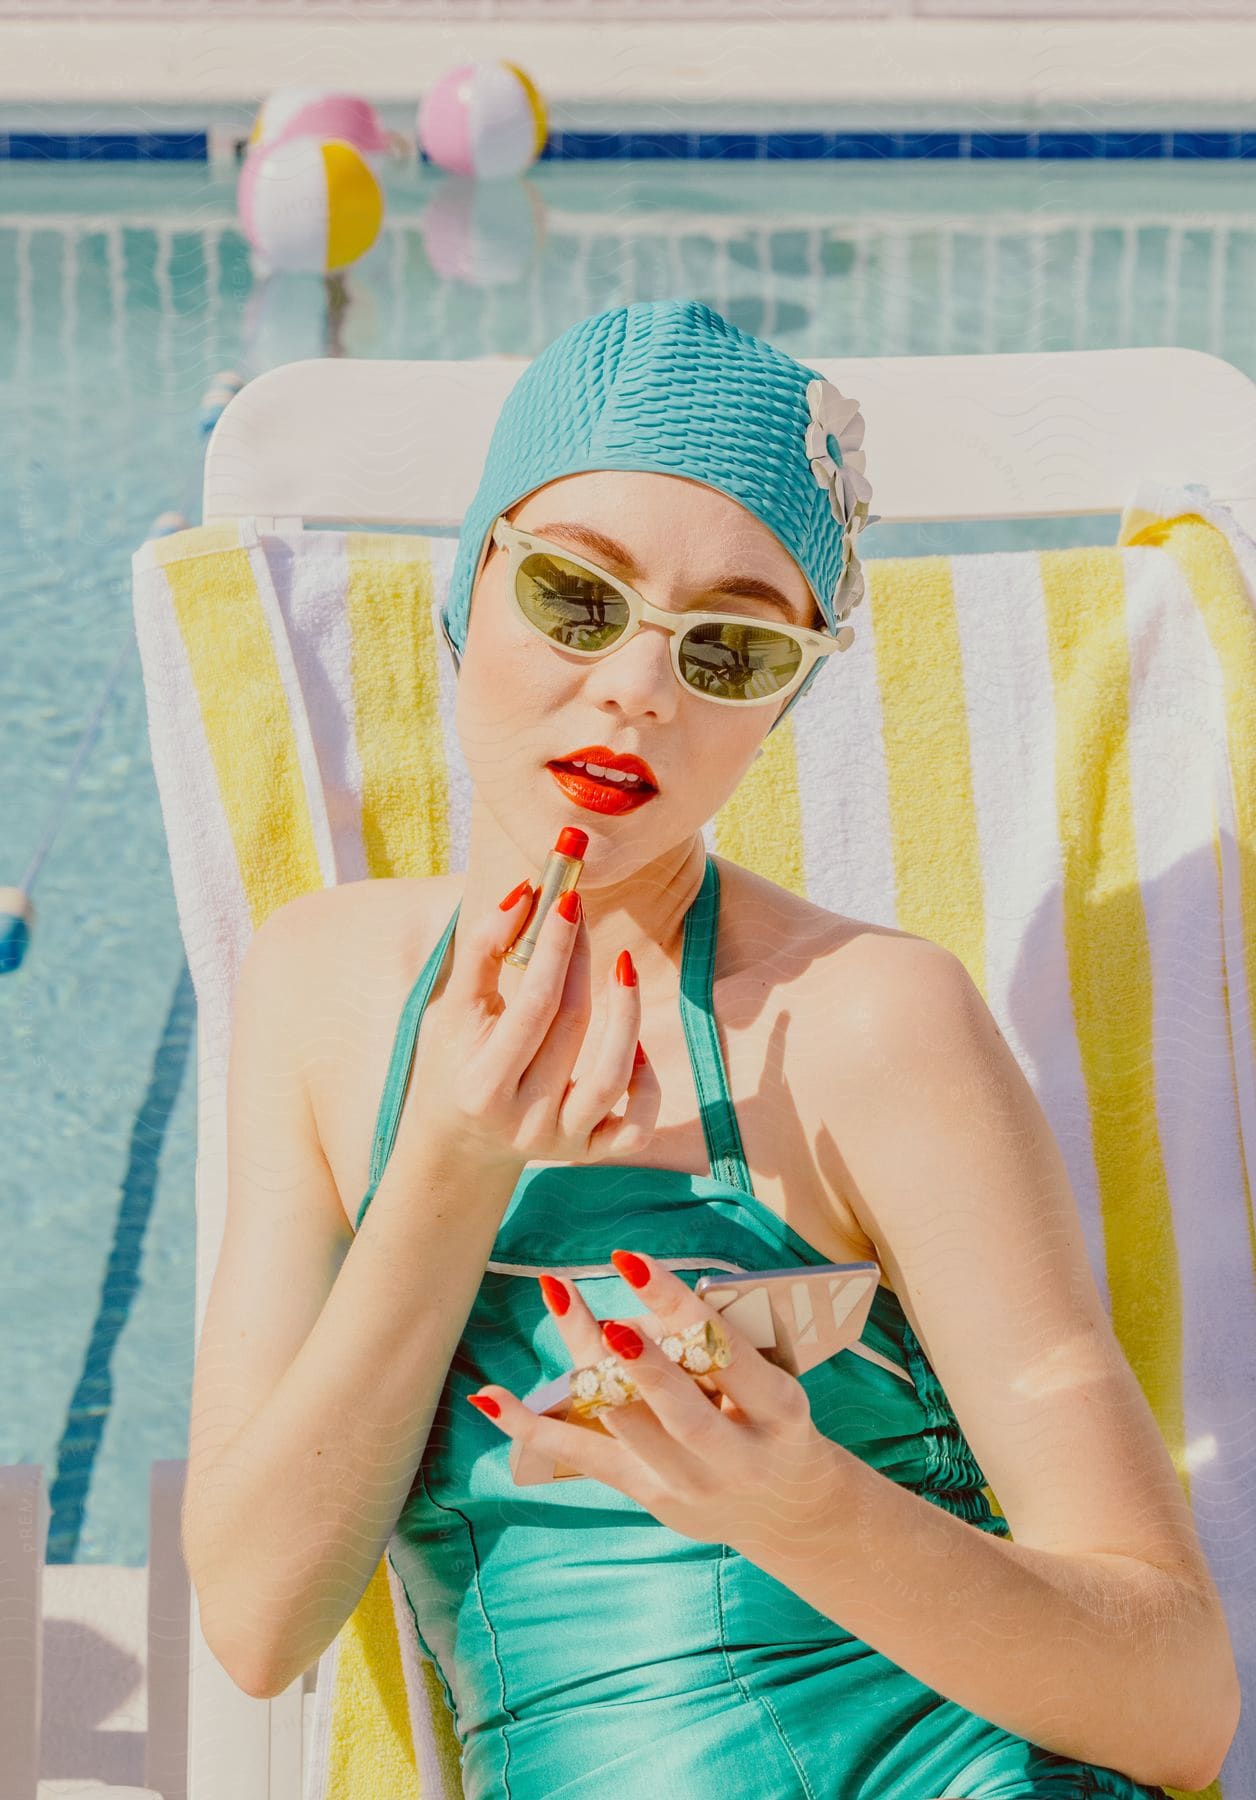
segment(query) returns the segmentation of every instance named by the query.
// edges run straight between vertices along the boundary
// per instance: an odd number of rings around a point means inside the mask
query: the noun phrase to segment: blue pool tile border
[[[539,161],[667,161],[957,160],[1256,160],[1256,130],[1185,130],[1165,129],[1074,131],[1051,129],[1010,131],[874,130],[726,131],[694,130],[552,131]],[[209,156],[208,131],[46,133],[20,130],[0,133],[0,159],[63,161],[205,161]]]
[[[1256,158],[1256,132],[1243,130],[1179,130],[1165,129],[1074,131],[1048,129],[1033,131],[861,130],[777,132],[651,131],[594,132],[581,130],[551,132],[540,161],[631,160],[1005,160],[1115,160],[1188,159],[1235,160]]]
[[[67,134],[15,131],[0,134],[0,158],[15,160],[101,161],[206,161],[208,157],[208,135],[205,131],[128,133],[86,132]]]

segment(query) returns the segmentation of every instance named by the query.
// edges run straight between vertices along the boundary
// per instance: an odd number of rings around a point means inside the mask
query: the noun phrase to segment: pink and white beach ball
[[[519,285],[540,253],[546,233],[546,210],[534,183],[519,182],[478,182],[462,176],[440,182],[421,216],[420,229],[429,263],[442,279],[484,289]]]
[[[517,176],[534,163],[544,149],[548,133],[546,106],[532,81],[518,65],[503,61],[471,63],[454,68],[441,77],[423,98],[418,109],[417,125],[419,146],[430,160],[450,173],[490,180]]]
[[[347,142],[369,160],[385,157],[389,147],[388,135],[374,107],[366,100],[353,94],[299,86],[278,88],[264,101],[257,114],[248,141],[248,151],[295,136],[309,136]]]
[[[237,188],[238,215],[246,238],[267,267],[288,272],[333,272],[359,260],[374,244],[383,219],[384,201],[379,181],[365,158],[354,146],[341,140],[286,136],[270,145],[261,145],[248,152]]]

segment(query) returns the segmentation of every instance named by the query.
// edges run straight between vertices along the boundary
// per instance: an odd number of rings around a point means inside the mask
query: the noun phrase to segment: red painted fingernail
[[[574,889],[569,889],[559,899],[557,903],[557,909],[564,919],[575,924],[579,920],[581,904],[579,893]]]
[[[559,1316],[565,1315],[570,1305],[570,1295],[562,1283],[551,1276],[543,1274],[538,1278],[545,1301],[550,1310]]]
[[[646,1060],[645,1053],[639,1039],[634,1054],[634,1070],[643,1065]]]
[[[496,1418],[500,1416],[501,1409],[499,1403],[490,1396],[472,1393],[467,1396],[469,1402],[491,1418]]]
[[[602,1332],[605,1340],[613,1351],[619,1356],[630,1361],[640,1356],[644,1348],[643,1340],[637,1332],[630,1327],[618,1321],[611,1320],[603,1323]]]
[[[650,1279],[650,1272],[647,1264],[636,1254],[620,1250],[612,1250],[611,1259],[616,1268],[633,1287],[638,1289],[644,1287]]]
[[[620,954],[616,966],[616,978],[620,985],[630,987],[637,985],[637,977],[632,958],[628,949],[623,949]]]
[[[515,905],[525,891],[530,888],[530,882],[525,879],[518,884],[499,904],[500,910],[509,910]]]

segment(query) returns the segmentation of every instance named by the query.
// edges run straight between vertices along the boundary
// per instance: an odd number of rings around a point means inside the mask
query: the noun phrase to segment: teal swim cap
[[[595,470],[645,470],[690,477],[723,492],[752,512],[770,529],[802,569],[831,636],[863,596],[863,579],[853,541],[870,519],[859,406],[811,369],[696,300],[674,300],[617,306],[573,324],[531,362],[507,395],[493,432],[480,484],[465,515],[441,622],[457,667],[464,650],[472,591],[498,517],[537,489],[564,475]],[[820,658],[770,728],[774,729],[832,658]]]

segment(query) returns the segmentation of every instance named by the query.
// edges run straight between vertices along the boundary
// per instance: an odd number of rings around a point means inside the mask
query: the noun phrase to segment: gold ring
[[[603,1411],[630,1403],[641,1396],[627,1369],[611,1354],[594,1365],[572,1369],[569,1373],[569,1385],[572,1398],[570,1412],[585,1418],[595,1417]]]
[[[660,1347],[669,1358],[693,1374],[705,1374],[714,1368],[726,1368],[732,1360],[732,1347],[725,1328],[719,1319],[707,1318],[697,1322],[679,1333],[666,1335],[660,1342]]]
[[[640,1398],[640,1391],[624,1364],[615,1355],[608,1355],[595,1364],[569,1370],[570,1412],[584,1418],[592,1418],[607,1410],[628,1404]],[[726,1368],[732,1360],[732,1348],[726,1329],[717,1318],[705,1318],[678,1333],[667,1334],[658,1344],[669,1359],[696,1377],[707,1375],[711,1370]]]

